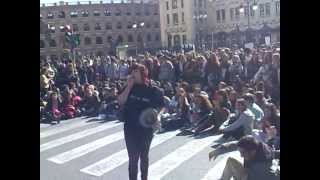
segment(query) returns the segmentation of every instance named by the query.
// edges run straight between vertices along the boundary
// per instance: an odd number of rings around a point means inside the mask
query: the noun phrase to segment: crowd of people
[[[280,151],[280,48],[267,48],[244,49],[238,48],[218,48],[210,51],[196,52],[171,52],[162,50],[153,55],[148,53],[134,57],[122,59],[106,56],[101,57],[85,56],[75,60],[65,59],[53,61],[48,60],[40,63],[40,109],[41,119],[51,122],[82,116],[97,116],[103,120],[107,120],[119,117],[120,107],[117,101],[117,96],[126,85],[127,76],[131,71],[131,67],[135,64],[143,64],[148,70],[152,85],[160,88],[164,96],[165,111],[161,116],[161,126],[158,133],[181,128],[185,131],[195,135],[204,133],[221,134],[226,141],[235,141],[244,146],[248,144],[248,135],[253,137],[259,142],[264,143],[273,150]],[[239,142],[245,141],[244,145]],[[247,141],[242,139],[247,137]]]

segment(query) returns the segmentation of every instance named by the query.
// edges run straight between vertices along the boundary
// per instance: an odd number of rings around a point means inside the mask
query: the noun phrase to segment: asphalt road
[[[40,124],[40,180],[128,180],[128,162],[126,148],[123,135],[123,123],[116,121],[100,121],[93,118],[78,118],[64,121],[57,125]],[[239,152],[232,152],[220,156],[214,161],[208,162],[208,153],[212,150],[211,145],[222,136],[210,136],[197,138],[187,135],[179,136],[180,131],[178,130],[156,135],[152,141],[149,160],[149,180],[214,180],[219,178],[223,170],[226,160],[230,156],[240,158]]]

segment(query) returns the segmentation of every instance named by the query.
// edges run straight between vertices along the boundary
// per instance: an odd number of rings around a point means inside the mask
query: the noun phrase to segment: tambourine
[[[148,108],[144,110],[141,114],[139,118],[140,125],[146,128],[154,128],[156,125],[160,120],[159,118],[158,120],[158,111],[156,109],[152,108]]]

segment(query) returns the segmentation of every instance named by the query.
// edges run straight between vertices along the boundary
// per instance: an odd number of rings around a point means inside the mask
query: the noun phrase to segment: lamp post
[[[135,22],[132,26],[132,28],[136,30],[137,33],[137,28],[142,27],[140,28],[144,27],[144,22],[142,22],[138,24],[136,23]],[[136,56],[138,53],[138,44],[136,44]],[[142,37],[142,43],[144,43],[143,39]],[[143,45],[143,50],[144,48],[144,44]]]
[[[253,10],[253,12],[257,10],[258,8],[258,6],[256,0],[245,0],[246,5],[248,10],[247,14],[248,18],[247,20],[248,24],[248,32],[250,29],[250,19],[251,13]],[[240,13],[244,13],[245,12],[245,8],[244,8],[243,4],[241,4],[239,10]],[[252,5],[252,9],[251,8]]]

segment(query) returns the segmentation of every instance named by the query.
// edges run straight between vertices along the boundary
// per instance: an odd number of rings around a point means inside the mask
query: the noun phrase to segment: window
[[[166,5],[166,9],[169,10],[169,2],[167,0]]]
[[[158,7],[155,7],[154,11],[154,15],[158,15],[158,9],[159,11]]]
[[[140,16],[141,15],[140,8],[136,8],[135,10],[136,14],[136,16]]]
[[[157,22],[154,23],[154,28],[159,28],[159,23]]]
[[[96,44],[103,44],[103,40],[102,37],[96,37]]]
[[[177,7],[177,0],[172,0],[172,9],[176,9]]]
[[[183,35],[183,44],[187,44],[187,39],[186,35]]]
[[[276,15],[279,16],[280,14],[280,1],[277,1],[276,4]]]
[[[140,34],[137,36],[137,42],[142,42],[142,38]]]
[[[45,48],[45,42],[42,40],[40,40],[40,48]]]
[[[121,10],[119,9],[118,8],[115,14],[117,16],[121,16]]]
[[[181,8],[184,8],[184,0],[181,0]]]
[[[50,11],[47,15],[47,19],[53,19],[54,18],[54,14],[51,12]]]
[[[150,28],[151,26],[149,22],[147,23],[146,24],[146,28]]]
[[[230,8],[230,20],[232,21],[234,18],[234,8]]]
[[[159,34],[156,34],[155,39],[155,41],[160,41],[160,37]]]
[[[224,21],[225,21],[225,10],[223,8],[221,11],[221,20]]]
[[[249,13],[249,11],[248,6],[244,6],[244,16],[247,17]]]
[[[270,3],[266,3],[265,6],[265,15],[269,17],[270,15]]]
[[[84,17],[88,17],[89,16],[89,12],[86,10],[84,10],[81,12],[83,18]]]
[[[95,30],[101,30],[101,26],[100,23],[96,23],[95,28]]]
[[[106,23],[106,30],[111,30],[112,28],[112,24],[110,23]]]
[[[118,22],[117,25],[117,29],[122,29],[122,25],[121,22]]]
[[[147,36],[147,40],[148,42],[152,41],[151,35],[149,33]]]
[[[185,21],[184,16],[184,12],[182,12],[182,22],[184,25]]]
[[[111,43],[113,39],[112,36],[108,36],[107,38],[107,42]]]
[[[197,4],[197,0],[194,0],[194,5],[196,8]]]
[[[202,0],[199,0],[199,7],[202,7]]]
[[[220,10],[217,10],[216,12],[217,22],[220,22],[221,20],[220,14]]]
[[[250,14],[253,18],[255,14],[255,10],[253,10],[253,5],[251,5],[250,8]]]
[[[259,6],[260,12],[260,16],[263,17],[264,15],[264,4],[260,4]]]
[[[58,17],[61,18],[65,18],[65,12],[64,11],[60,11]]]
[[[145,11],[145,16],[149,16],[150,14],[150,12],[148,8],[146,8]]]
[[[78,17],[78,12],[76,11],[71,11],[70,13],[70,17],[73,18]]]
[[[75,31],[75,32],[79,31],[78,25],[77,24],[73,24],[72,27],[73,31]]]
[[[204,2],[204,8],[206,8],[206,1],[208,0],[203,0]]]
[[[96,10],[93,12],[94,16],[100,16],[100,12],[97,10]]]
[[[173,23],[176,25],[178,25],[179,21],[178,20],[178,15],[179,14],[175,13],[173,15]]]
[[[132,35],[128,35],[128,42],[133,42],[133,36]]]
[[[167,15],[167,23],[169,26],[170,22],[170,17],[168,13]]]
[[[131,16],[131,12],[130,9],[127,9],[127,13],[126,14],[127,16]]]
[[[49,41],[49,46],[52,47],[56,47],[57,45],[56,46],[56,41],[52,39]]]
[[[56,29],[54,25],[51,25],[49,24],[50,33],[55,33],[55,29]]]
[[[119,43],[122,43],[123,42],[123,38],[120,34],[117,39],[118,44]]]
[[[86,45],[90,45],[91,43],[91,38],[87,37],[85,37],[84,40],[84,44]]]
[[[235,9],[235,19],[238,20],[239,20],[240,14],[239,7],[238,7],[236,8]]]
[[[85,23],[83,29],[85,31],[89,31],[90,29],[90,27],[88,23]]]
[[[129,21],[127,24],[127,29],[132,29],[132,23]]]
[[[105,10],[104,14],[106,15],[104,16],[111,16],[111,11],[109,10]]]
[[[168,47],[171,47],[172,45],[172,35],[168,35]]]

